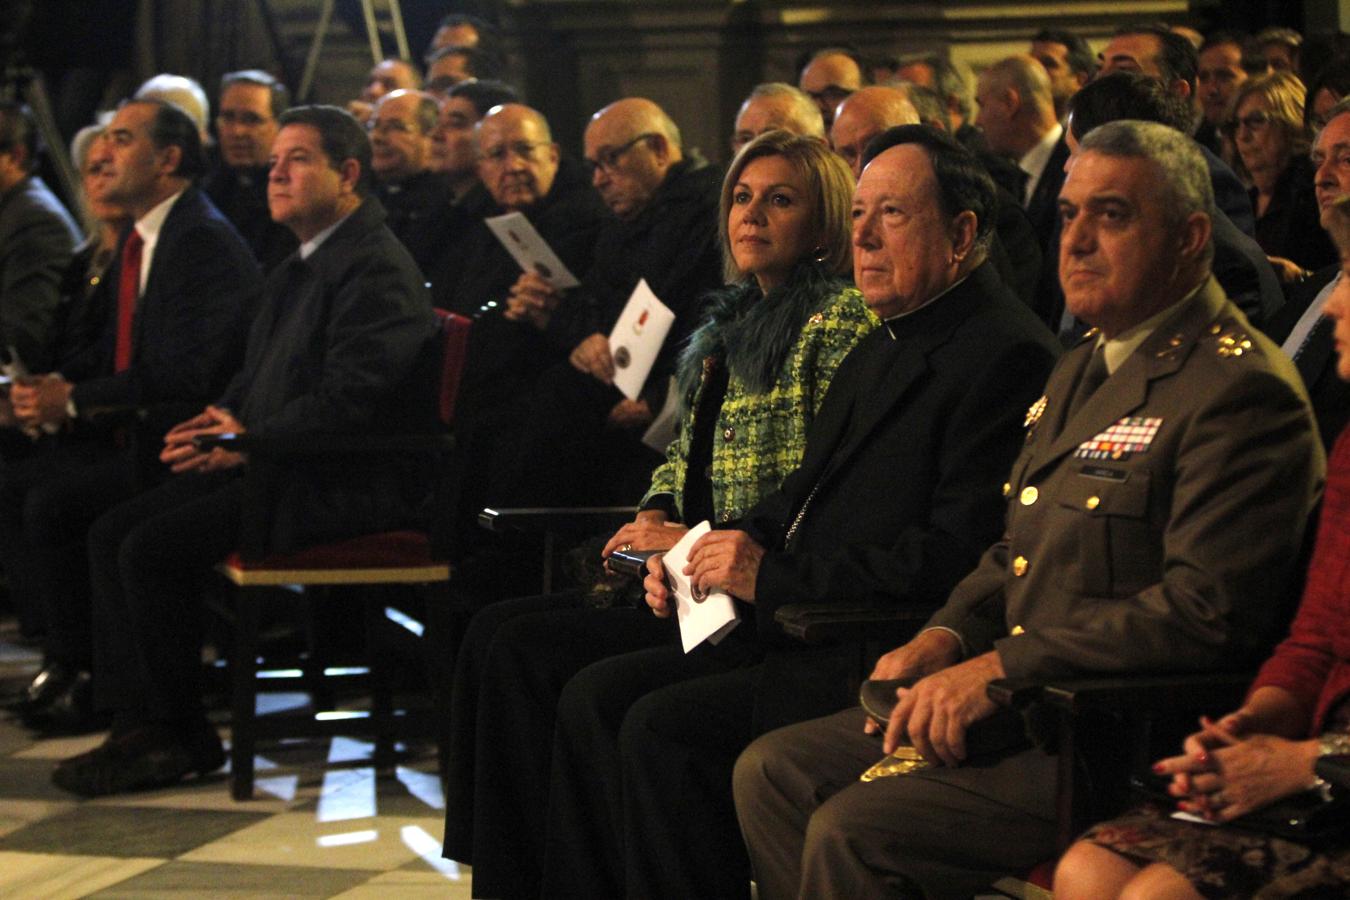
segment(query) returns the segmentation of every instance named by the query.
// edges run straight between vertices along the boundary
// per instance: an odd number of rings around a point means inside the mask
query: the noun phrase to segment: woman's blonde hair
[[[747,165],[755,159],[777,155],[788,161],[806,187],[812,218],[818,229],[811,256],[827,271],[841,275],[851,275],[851,210],[854,179],[847,165],[819,139],[795,135],[782,130],[772,130],[759,136],[744,146],[732,161],[723,183],[721,194],[719,228],[726,281],[740,281],[745,275],[734,262],[727,226],[736,186]]]
[[[1311,145],[1311,138],[1304,120],[1306,89],[1302,81],[1290,71],[1277,71],[1247,79],[1239,85],[1230,103],[1225,122],[1231,134],[1236,135],[1237,111],[1246,98],[1255,95],[1265,100],[1269,116],[1273,124],[1282,129],[1286,137],[1291,158],[1307,154]],[[1235,154],[1235,166],[1243,177],[1250,177],[1241,161],[1240,154]]]

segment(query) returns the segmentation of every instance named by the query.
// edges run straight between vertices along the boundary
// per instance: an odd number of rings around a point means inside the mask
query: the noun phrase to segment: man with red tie
[[[156,453],[158,442],[138,442],[140,433],[155,438],[187,411],[218,395],[241,362],[247,315],[261,290],[261,273],[245,242],[194,183],[206,167],[197,127],[180,108],[164,101],[134,100],[123,105],[91,151],[91,162],[101,165],[104,198],[128,210],[134,223],[120,247],[119,261],[106,278],[102,332],[60,360],[59,370],[16,384],[10,395],[17,423],[46,436],[34,456],[8,468],[0,485],[0,559],[15,591],[22,591],[46,616],[46,664],[29,689],[24,714],[30,724],[60,731],[88,724],[89,608],[84,542],[87,528],[98,515],[159,477],[160,466],[148,467],[138,445]]]

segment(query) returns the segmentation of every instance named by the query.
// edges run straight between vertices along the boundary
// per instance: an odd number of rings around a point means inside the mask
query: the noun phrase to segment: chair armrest
[[[205,451],[217,447],[229,451],[271,457],[307,457],[375,455],[396,452],[446,452],[453,448],[453,437],[447,434],[367,435],[363,434],[285,435],[242,434],[203,435],[193,439],[193,444]]]
[[[597,532],[611,525],[615,529],[631,521],[638,511],[636,506],[610,506],[604,507],[486,508],[478,514],[478,523],[481,528],[494,533],[539,534],[557,530]]]
[[[803,604],[786,604],[775,611],[775,621],[787,635],[809,644],[814,644],[832,640],[891,640],[897,644],[912,637],[914,630],[928,620],[933,611],[931,606],[920,604],[900,604],[889,606],[881,606],[874,604]]]
[[[1350,755],[1339,754],[1320,757],[1315,764],[1315,773],[1320,777],[1339,788],[1350,790]]]
[[[1042,682],[1025,679],[1002,678],[991,681],[986,688],[987,697],[999,706],[1017,710],[1024,709],[1042,697],[1045,687]]]
[[[1237,672],[1159,675],[1085,679],[1049,679],[1042,686],[1044,700],[1073,714],[1091,710],[1111,710],[1125,712],[1137,712],[1183,707],[1193,709],[1227,710],[1240,702],[1254,675],[1251,671]]]

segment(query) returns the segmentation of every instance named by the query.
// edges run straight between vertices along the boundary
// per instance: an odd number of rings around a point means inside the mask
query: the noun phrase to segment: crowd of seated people
[[[248,456],[198,439],[227,434],[302,436],[433,428],[420,377],[437,351],[435,307],[472,319],[455,426],[455,591],[473,612],[444,654],[445,856],[472,866],[475,897],[750,897],[832,896],[967,897],[1057,855],[1056,759],[987,696],[997,679],[1189,674],[1261,667],[1243,704],[1214,713],[1153,769],[1188,822],[1156,799],[1090,829],[1059,862],[1054,888],[1066,897],[1337,896],[1350,889],[1350,825],[1315,844],[1259,830],[1258,813],[1293,796],[1332,805],[1340,795],[1313,772],[1321,756],[1350,754],[1347,509],[1350,445],[1350,60],[1281,27],[1251,35],[1130,23],[1091,49],[1078,34],[1048,28],[975,74],[937,50],[877,61],[841,44],[802,54],[795,83],[763,82],[747,93],[710,163],[655,97],[612,97],[588,118],[578,157],[507,72],[495,27],[459,14],[444,19],[421,60],[382,59],[347,106],[291,106],[286,86],[260,69],[224,74],[213,96],[184,75],[156,75],[71,143],[80,189],[72,216],[35,173],[44,149],[28,108],[0,102],[0,369],[11,381],[0,407],[0,562],[22,633],[44,652],[16,714],[42,735],[109,730],[101,744],[54,767],[55,784],[84,797],[163,787],[221,767],[223,746],[204,705],[202,596],[213,565],[237,546]],[[429,459],[295,466],[276,482],[269,552],[428,521]],[[518,597],[519,550],[471,527],[478,508],[637,504],[633,520],[582,545],[588,557],[562,591]],[[913,631],[860,664],[857,640],[807,644],[783,627],[782,611],[905,610]],[[631,354],[609,338],[641,283],[674,315],[644,382],[619,387]],[[489,220],[522,216],[576,279],[520,268]],[[686,581],[693,598],[725,593],[737,624],[685,650]],[[898,680],[890,715],[869,719],[857,708],[857,679]],[[648,551],[637,580],[608,570],[606,558]],[[704,522],[678,573],[662,557]],[[912,766],[874,766],[908,750]]]

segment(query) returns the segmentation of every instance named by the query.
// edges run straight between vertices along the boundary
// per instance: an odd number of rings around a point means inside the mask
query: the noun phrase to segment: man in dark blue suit
[[[174,783],[192,772],[207,773],[223,763],[223,748],[201,709],[201,589],[212,565],[235,548],[242,512],[244,456],[221,449],[198,450],[193,439],[203,434],[322,435],[407,428],[430,403],[418,388],[419,363],[437,331],[429,297],[413,259],[385,224],[384,210],[370,194],[370,143],[352,116],[334,107],[299,107],[284,114],[271,154],[268,199],[273,219],[291,228],[300,248],[269,276],[262,305],[249,335],[243,368],[211,405],[165,434],[160,460],[175,473],[154,488],[108,511],[90,529],[88,541],[93,590],[95,701],[113,715],[113,731],[102,746],[61,763],[52,776],[57,785],[81,795],[109,794]],[[410,458],[356,464],[310,464],[280,476],[268,550],[289,550],[318,540],[407,526],[430,487],[426,472]]]
[[[13,585],[43,610],[47,629],[47,665],[30,688],[26,717],[32,724],[74,727],[85,723],[90,662],[89,606],[83,542],[89,525],[106,509],[136,493],[147,474],[137,435],[157,432],[220,391],[241,362],[246,311],[254,307],[262,276],[244,240],[193,183],[206,166],[196,125],[177,107],[162,101],[137,100],[124,104],[91,151],[91,160],[102,167],[107,200],[128,210],[134,222],[120,249],[120,260],[104,281],[106,320],[100,336],[58,363],[61,369],[12,388],[13,413],[30,431],[60,433],[30,459],[7,469],[0,491],[0,550]],[[132,422],[129,410],[142,414],[142,426],[107,425],[109,418]]]

